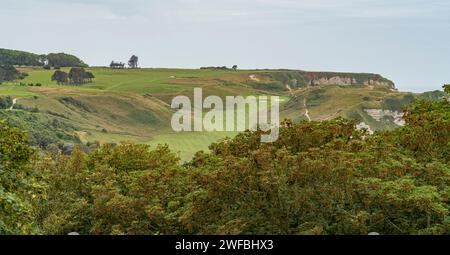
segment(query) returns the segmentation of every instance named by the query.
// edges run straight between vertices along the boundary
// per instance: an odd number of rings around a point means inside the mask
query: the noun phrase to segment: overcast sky
[[[0,0],[0,48],[19,49],[38,53],[63,52],[75,54],[91,65],[107,65],[113,60],[126,62],[133,53],[140,57],[140,65],[144,67],[195,67],[214,65],[237,65],[241,68],[284,68],[325,71],[369,72],[381,74],[393,80],[401,90],[421,91],[440,89],[443,83],[450,83],[450,1],[446,0],[119,0]]]

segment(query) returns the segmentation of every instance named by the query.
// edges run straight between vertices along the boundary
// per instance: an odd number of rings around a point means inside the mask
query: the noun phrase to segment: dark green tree
[[[0,109],[9,109],[11,106],[13,102],[12,103],[12,98],[9,96],[4,97],[0,96]]]
[[[86,64],[77,57],[76,56],[64,53],[51,53],[47,55],[48,65],[54,67],[88,67],[88,65]]]
[[[68,82],[68,75],[67,73],[63,71],[58,70],[56,71],[55,71],[51,78],[52,81],[56,81],[59,85],[63,84],[67,84]]]
[[[85,79],[86,75],[85,69],[80,67],[74,67],[70,69],[68,76],[70,83],[71,84],[76,85],[80,85],[84,83],[85,83]]]
[[[0,49],[0,65],[11,65],[32,66],[43,66],[45,62],[41,61],[41,56],[39,55],[27,52],[14,50],[4,49]]]
[[[0,65],[10,65],[33,66],[43,66],[48,65],[52,67],[58,66],[61,67],[88,67],[85,63],[77,57],[73,55],[62,53],[51,53],[47,55],[40,55],[32,53],[21,51],[12,50],[6,49],[0,49]]]
[[[138,66],[138,57],[135,55],[133,55],[130,59],[128,63],[129,67],[132,68],[137,68]]]
[[[443,86],[444,92],[445,92],[450,95],[450,84],[446,84]]]
[[[95,77],[93,73],[91,72],[85,72],[85,77],[84,77],[88,82],[92,82],[92,81]]]
[[[25,75],[19,72],[14,66],[10,65],[0,65],[0,83],[3,82],[8,81],[12,81],[20,79],[22,79],[26,76]]]

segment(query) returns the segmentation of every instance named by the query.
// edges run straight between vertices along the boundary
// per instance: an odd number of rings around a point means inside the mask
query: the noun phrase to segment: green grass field
[[[226,137],[233,137],[239,133],[237,132],[183,132],[177,133],[171,132],[166,134],[156,135],[152,140],[147,143],[154,147],[155,147],[159,144],[167,144],[171,150],[179,155],[182,160],[188,160],[198,151],[208,151],[208,147],[213,143],[218,141]]]
[[[177,91],[184,88],[184,84],[177,84],[177,80],[209,78],[219,78],[225,75],[235,75],[236,73],[243,74],[248,73],[244,71],[216,70],[178,69],[121,69],[99,68],[88,68],[85,70],[93,72],[96,77],[93,83],[86,84],[76,88],[81,90],[88,89],[95,89],[99,90],[144,93],[162,93],[170,91]],[[22,81],[24,83],[40,83],[48,86],[57,85],[49,80],[54,70],[35,69],[28,72],[29,76]],[[62,71],[68,72],[69,68],[63,68]],[[205,84],[197,84],[201,86]]]

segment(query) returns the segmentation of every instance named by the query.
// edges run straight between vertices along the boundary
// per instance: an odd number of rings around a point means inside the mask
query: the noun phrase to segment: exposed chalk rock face
[[[373,86],[390,86],[391,84],[387,82],[380,81],[374,80],[368,80],[370,81],[366,81],[365,80],[364,85],[370,86],[368,85]]]
[[[367,130],[369,134],[373,134],[374,133],[370,126],[364,122],[362,122],[356,125],[357,130],[367,129]]]
[[[370,116],[375,120],[379,122],[380,121],[385,117],[391,117],[394,119],[394,123],[399,126],[404,126],[405,124],[405,122],[403,118],[403,112],[397,111],[388,110],[378,109],[365,109],[365,110],[369,116]]]
[[[347,77],[333,76],[335,77],[327,78],[328,77],[317,78],[311,81],[311,85],[349,85],[358,84],[357,80],[355,78]],[[370,80],[364,82],[363,84],[367,86],[393,86],[391,83],[383,81],[374,80],[370,79]]]
[[[395,83],[384,77],[378,74],[370,73],[356,73],[334,72],[313,72],[309,71],[280,69],[275,72],[259,70],[256,78],[256,74],[249,75],[249,79],[252,81],[258,82],[259,79],[262,82],[271,83],[275,82],[284,86],[288,84],[292,89],[303,88],[310,86],[326,86],[330,85],[347,86],[353,85],[380,86],[395,89]]]
[[[311,84],[312,83],[314,85],[351,85],[356,83],[356,80],[349,77],[345,77],[333,76],[335,77],[328,78],[324,77],[319,79],[312,80]]]

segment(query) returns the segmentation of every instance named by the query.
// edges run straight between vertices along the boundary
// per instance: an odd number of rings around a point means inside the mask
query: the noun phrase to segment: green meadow
[[[22,111],[24,115],[37,116],[36,119],[46,121],[47,116],[60,120],[68,125],[74,126],[77,131],[73,132],[83,143],[97,141],[103,143],[127,141],[150,144],[154,147],[158,144],[168,144],[172,150],[177,151],[183,160],[188,160],[195,152],[200,150],[207,151],[210,144],[226,137],[234,137],[238,132],[174,132],[170,126],[171,116],[176,111],[170,108],[171,99],[179,95],[185,95],[193,99],[194,88],[199,87],[203,89],[203,97],[214,95],[224,98],[228,96],[271,95],[270,91],[259,90],[247,85],[250,74],[257,72],[247,71],[217,70],[171,69],[113,69],[112,68],[88,68],[96,77],[92,83],[88,83],[81,86],[58,85],[50,80],[54,70],[31,68],[23,71],[29,74],[24,80],[0,85],[0,95],[18,99],[15,111]],[[275,94],[283,97],[284,102],[290,98],[280,92]],[[27,109],[38,109],[29,113]],[[68,67],[61,70],[68,72]]]

